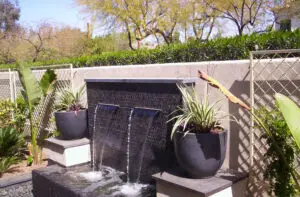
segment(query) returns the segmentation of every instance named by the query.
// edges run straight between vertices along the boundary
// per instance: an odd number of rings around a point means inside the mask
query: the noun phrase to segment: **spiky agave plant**
[[[218,105],[218,101],[211,104],[209,103],[207,98],[202,99],[202,100],[198,98],[197,94],[194,88],[181,84],[177,84],[178,87],[181,93],[183,100],[184,105],[173,112],[173,114],[179,114],[170,119],[170,121],[175,120],[175,122],[172,131],[171,136],[172,138],[176,131],[181,131],[186,133],[186,134],[190,132],[194,133],[209,132],[217,132],[223,130],[220,123],[222,118],[224,118],[225,116],[221,114],[220,108]]]
[[[75,92],[71,89],[67,89],[63,91],[59,94],[57,96],[57,102],[55,106],[55,109],[58,111],[74,111],[75,113],[80,110],[83,109],[84,109],[84,107],[82,103],[82,97],[84,93],[85,88],[84,84],[83,86],[81,86],[77,92]]]

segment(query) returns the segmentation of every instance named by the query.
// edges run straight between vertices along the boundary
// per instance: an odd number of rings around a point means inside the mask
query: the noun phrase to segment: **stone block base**
[[[216,176],[210,178],[204,179],[194,179],[186,178],[182,176],[175,173],[169,172],[158,173],[153,175],[153,177],[156,181],[157,197],[180,197],[184,196],[195,197],[241,197],[246,196],[245,192],[247,187],[248,175],[244,173],[240,173],[226,170],[228,171],[219,172]]]
[[[89,139],[85,138],[74,140],[63,140],[56,138],[48,138],[50,139],[46,139],[46,144],[44,149],[46,154],[47,155],[49,160],[53,162],[63,166],[66,167],[77,165],[87,163],[91,161],[90,148],[90,143]]]

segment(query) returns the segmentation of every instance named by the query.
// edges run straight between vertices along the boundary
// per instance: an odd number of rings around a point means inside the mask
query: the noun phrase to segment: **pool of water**
[[[120,172],[108,167],[103,167],[101,171],[92,171],[90,167],[85,166],[83,167],[78,167],[66,170],[60,172],[55,176],[60,176],[60,181],[67,185],[71,190],[76,191],[88,196],[97,197],[95,196],[124,197],[155,197],[155,187],[151,185],[136,183],[127,183],[123,177],[126,177],[126,173]]]

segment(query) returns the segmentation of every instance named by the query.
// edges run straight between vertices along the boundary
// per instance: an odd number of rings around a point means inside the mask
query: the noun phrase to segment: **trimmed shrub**
[[[158,63],[189,62],[209,61],[216,60],[232,60],[249,59],[249,51],[262,50],[295,49],[300,47],[300,31],[298,30],[291,32],[285,32],[279,31],[262,34],[255,34],[216,39],[205,42],[193,41],[187,42],[189,43],[167,45],[153,49],[143,49],[135,51],[106,52],[96,55],[84,56],[68,59],[52,60],[40,62],[29,63],[30,66],[38,66],[59,64],[72,63],[74,67],[106,66],[115,65],[151,64]],[[0,68],[11,68],[16,66],[14,64],[6,65],[8,64],[1,64]]]

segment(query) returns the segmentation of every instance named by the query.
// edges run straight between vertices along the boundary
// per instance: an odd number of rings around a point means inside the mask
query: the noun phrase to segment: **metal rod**
[[[254,51],[250,51],[250,57],[252,53],[252,55],[261,54],[265,54],[263,55],[267,54],[282,53],[300,53],[300,49],[286,49],[284,50],[264,50]]]
[[[153,108],[141,107],[134,107],[134,109],[143,109],[148,110],[159,111],[163,111],[160,109]]]
[[[250,98],[251,112],[254,113],[254,71],[253,58],[253,54],[254,53],[250,52]],[[250,132],[250,164],[251,168],[253,166],[254,156],[254,122],[254,118],[251,114]]]

